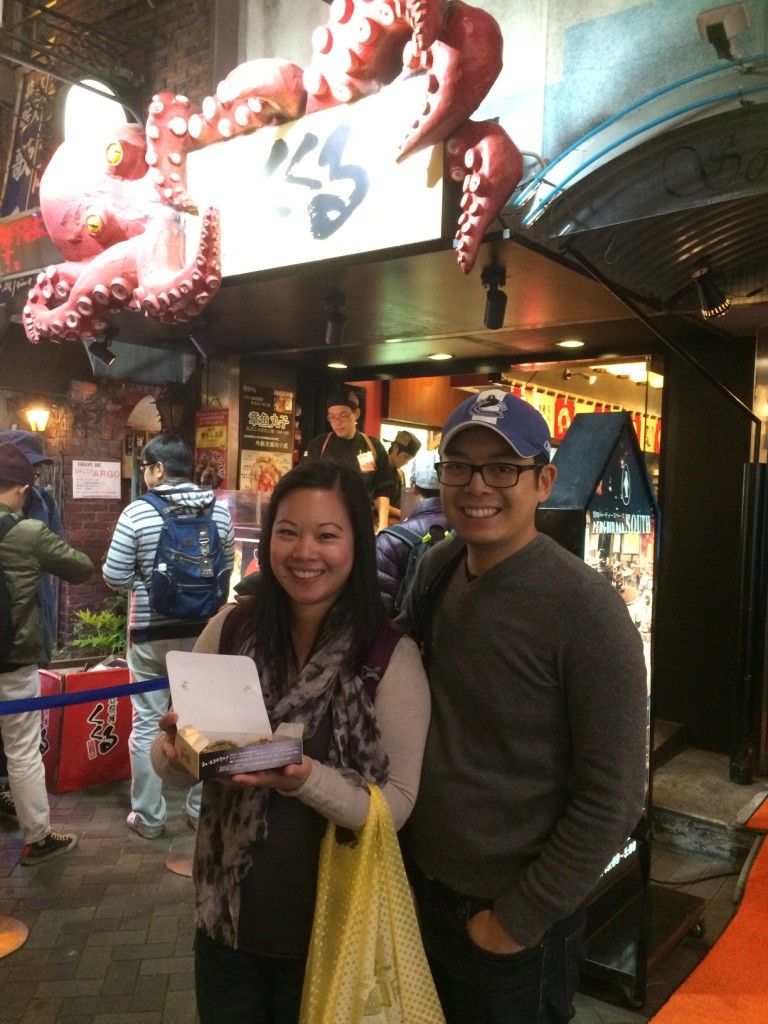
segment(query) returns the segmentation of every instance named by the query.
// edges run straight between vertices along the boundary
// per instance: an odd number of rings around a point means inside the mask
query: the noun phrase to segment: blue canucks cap
[[[549,428],[543,416],[529,403],[500,389],[488,389],[470,397],[460,404],[448,418],[443,427],[440,449],[441,457],[451,439],[464,429],[475,426],[486,427],[502,437],[519,456],[529,458],[541,455],[551,456],[551,440]]]

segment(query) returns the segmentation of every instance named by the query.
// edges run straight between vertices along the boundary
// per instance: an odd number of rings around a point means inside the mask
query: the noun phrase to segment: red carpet
[[[762,801],[745,823],[745,827],[751,830],[758,831],[768,831],[768,800],[764,796]]]
[[[655,1024],[766,1024],[768,1020],[768,878],[768,843],[762,841],[748,878],[742,900],[736,914],[704,959],[666,1003],[650,1020]]]

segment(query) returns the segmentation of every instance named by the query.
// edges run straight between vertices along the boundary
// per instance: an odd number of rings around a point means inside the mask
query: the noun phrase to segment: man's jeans
[[[163,796],[162,783],[151,764],[150,751],[158,730],[159,720],[169,708],[170,690],[164,689],[131,695],[133,710],[132,728],[129,740],[131,767],[131,806],[145,825],[156,826],[165,824],[167,815],[166,801]],[[167,675],[166,656],[170,650],[192,651],[196,638],[159,640],[140,643],[132,642],[128,644],[127,657],[132,681],[145,681]],[[196,783],[190,787],[186,803],[187,813],[195,822],[199,816],[202,783]]]
[[[419,897],[425,948],[445,1015],[447,1024],[565,1024],[571,1017],[580,964],[583,958],[584,911],[579,911],[554,925],[538,945],[515,954],[505,955],[486,952],[472,943],[467,934],[467,920],[477,909],[471,902],[435,883],[428,882]]]
[[[0,729],[8,764],[8,775],[11,796],[14,802],[25,843],[34,843],[46,837],[50,830],[50,816],[43,761],[40,750],[41,736],[41,716],[39,710],[0,716]],[[37,663],[0,675],[0,699],[8,701],[40,697],[40,680]]]

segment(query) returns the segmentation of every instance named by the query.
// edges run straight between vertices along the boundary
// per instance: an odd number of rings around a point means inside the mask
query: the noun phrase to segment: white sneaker
[[[160,838],[165,832],[165,824],[149,825],[143,822],[138,813],[133,810],[127,817],[126,821],[129,828],[134,831],[143,838],[150,840]]]

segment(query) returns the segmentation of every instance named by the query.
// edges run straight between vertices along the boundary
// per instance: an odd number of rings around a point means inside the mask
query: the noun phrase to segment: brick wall
[[[91,580],[81,585],[62,584],[60,590],[60,616],[59,623],[60,645],[65,646],[72,638],[76,612],[83,609],[97,610],[112,592],[102,580],[101,569],[118,516],[129,499],[129,483],[124,481],[122,497],[116,500],[74,499],[72,492],[72,465],[74,460],[121,461],[128,417],[139,400],[148,394],[157,395],[164,389],[126,383],[109,383],[98,385],[73,385],[67,404],[59,407],[49,421],[46,433],[46,451],[61,458],[63,474],[62,515],[66,540],[75,548],[84,552],[91,558],[96,568]]]

